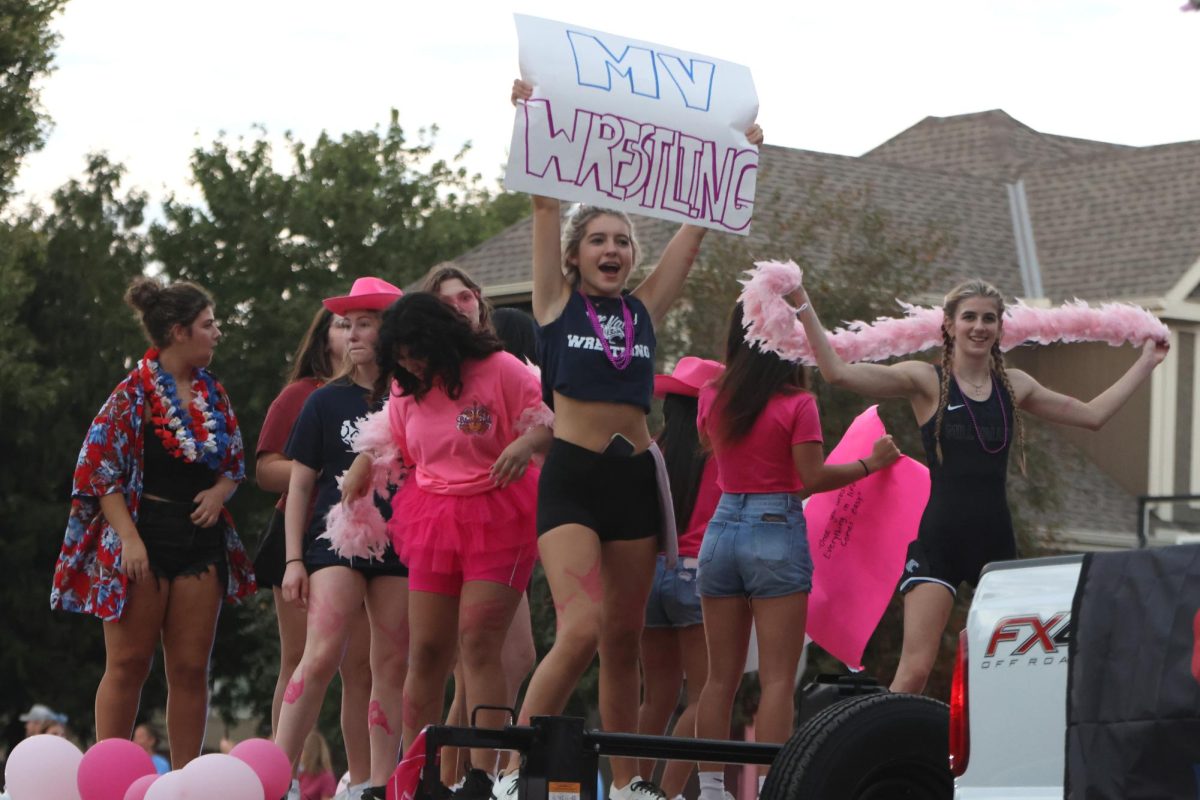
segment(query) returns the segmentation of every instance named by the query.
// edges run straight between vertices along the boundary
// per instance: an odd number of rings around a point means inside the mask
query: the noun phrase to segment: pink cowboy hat
[[[403,295],[402,290],[388,282],[374,277],[364,277],[356,279],[348,295],[323,299],[323,305],[333,313],[344,316],[351,310],[384,310]]]
[[[702,386],[721,375],[725,368],[720,362],[690,356],[686,356],[680,359],[670,375],[656,375],[654,381],[654,396],[661,397],[670,394],[677,394],[696,398]]]

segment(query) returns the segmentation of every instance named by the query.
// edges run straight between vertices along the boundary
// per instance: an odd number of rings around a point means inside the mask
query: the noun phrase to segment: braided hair
[[[939,465],[943,460],[941,437],[944,414],[949,398],[949,383],[952,370],[954,345],[947,323],[953,323],[959,306],[963,300],[978,297],[992,300],[996,303],[1000,324],[996,341],[992,345],[990,356],[990,370],[998,379],[1008,396],[1013,415],[1020,455],[1021,472],[1025,473],[1025,440],[1023,423],[1016,406],[1015,394],[1008,376],[1000,343],[1005,305],[1003,296],[995,286],[981,279],[971,279],[956,286],[945,296],[943,305],[944,321],[942,328],[943,345],[938,403],[935,424],[936,455]]]

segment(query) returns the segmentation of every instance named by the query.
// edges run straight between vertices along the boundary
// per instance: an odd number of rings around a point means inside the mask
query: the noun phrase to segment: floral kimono
[[[143,445],[146,396],[136,368],[114,390],[92,422],[79,454],[74,474],[71,509],[63,544],[55,569],[50,601],[52,608],[94,615],[107,622],[120,619],[127,596],[128,579],[121,566],[121,539],[100,511],[100,497],[110,493],[122,491],[131,516],[136,524],[143,485]],[[256,587],[250,560],[236,532],[228,509],[222,509],[228,567],[226,598],[232,602],[253,593]],[[231,410],[228,417],[229,444],[218,473],[240,483],[245,478],[244,455],[240,431]],[[230,407],[222,389],[225,406]]]

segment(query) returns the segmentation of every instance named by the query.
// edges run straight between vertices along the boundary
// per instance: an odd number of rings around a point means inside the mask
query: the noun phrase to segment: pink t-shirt
[[[298,777],[300,784],[300,792],[302,800],[325,800],[334,796],[337,788],[336,780],[331,770],[315,775],[301,771]]]
[[[678,554],[680,558],[693,558],[698,556],[699,552],[708,523],[715,511],[721,495],[721,490],[717,481],[717,464],[715,458],[709,458],[705,463],[692,512],[686,529],[680,531],[678,539]]]
[[[803,488],[793,460],[792,445],[823,440],[815,397],[807,391],[798,391],[789,394],[779,393],[772,396],[748,433],[742,439],[729,443],[721,443],[714,434],[713,420],[721,411],[714,408],[718,387],[711,383],[700,390],[698,405],[698,429],[712,441],[714,457],[718,465],[718,484],[724,493],[759,493],[796,492]]]
[[[481,359],[464,361],[461,374],[463,387],[458,398],[453,400],[436,386],[418,402],[412,396],[398,396],[395,384],[387,405],[391,428],[406,464],[413,466],[417,486],[433,494],[474,495],[495,488],[489,470],[504,449],[528,428],[548,421],[551,412],[542,403],[540,382],[532,370],[512,355],[502,351]]]

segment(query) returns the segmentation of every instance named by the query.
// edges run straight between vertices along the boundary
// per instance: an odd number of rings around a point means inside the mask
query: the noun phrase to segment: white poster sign
[[[759,152],[744,136],[757,115],[758,99],[748,67],[666,47],[526,15],[516,15],[522,79],[533,85],[533,98],[517,106],[505,186],[511,190],[603,206],[744,235],[750,230]]]

